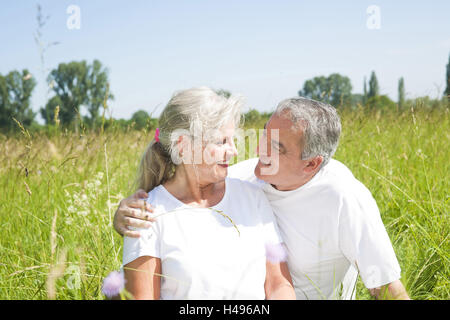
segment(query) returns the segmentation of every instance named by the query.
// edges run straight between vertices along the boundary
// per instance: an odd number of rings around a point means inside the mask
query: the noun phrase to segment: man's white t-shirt
[[[165,213],[157,218],[150,229],[138,229],[141,234],[140,238],[124,237],[123,256],[123,266],[143,255],[160,258],[162,266],[161,289],[161,299],[265,299],[266,256],[265,244],[278,244],[282,242],[271,207],[262,191],[250,183],[236,179],[226,178],[226,186],[224,198],[211,209],[194,208],[179,201],[161,185],[149,192],[148,202],[157,208],[157,213]]]
[[[400,268],[390,241],[380,216],[378,207],[370,192],[361,182],[356,179],[348,168],[337,160],[332,159],[308,182],[296,190],[288,191],[279,191],[269,184],[256,178],[253,171],[259,159],[250,159],[229,167],[229,176],[246,180],[260,187],[266,195],[271,205],[277,221],[279,229],[288,252],[288,265],[292,277],[297,299],[353,299],[358,271],[366,287],[372,289],[400,279]]]

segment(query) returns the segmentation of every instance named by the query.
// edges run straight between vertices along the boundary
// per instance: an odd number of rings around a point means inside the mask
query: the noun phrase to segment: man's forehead
[[[274,114],[269,120],[264,127],[268,130],[278,130],[278,139],[281,144],[286,147],[290,150],[295,149],[301,145],[303,132],[301,129],[294,125],[290,119],[284,115],[280,115]]]
[[[297,135],[301,134],[301,130],[299,130],[289,118],[284,116],[285,115],[279,116],[281,115],[274,114],[268,121],[265,125],[266,130],[267,129],[278,129],[281,131],[289,132],[290,130],[293,134]]]

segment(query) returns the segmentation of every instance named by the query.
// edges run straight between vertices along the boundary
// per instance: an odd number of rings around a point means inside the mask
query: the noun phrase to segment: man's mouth
[[[270,166],[271,163],[270,160],[267,160],[265,161],[260,158],[259,160],[259,164],[263,166]]]

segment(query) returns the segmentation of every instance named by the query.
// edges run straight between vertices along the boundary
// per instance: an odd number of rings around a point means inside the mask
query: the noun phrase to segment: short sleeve
[[[342,252],[355,268],[358,270],[363,282],[368,289],[379,287],[387,284],[399,279],[401,270],[391,243],[381,218],[379,210],[375,200],[365,186],[358,184],[355,193],[345,193],[341,199],[339,223],[339,245]]]
[[[280,234],[278,226],[272,208],[263,191],[259,189],[257,189],[259,204],[258,209],[262,219],[263,228],[264,240],[266,244],[278,244],[284,242]]]
[[[129,263],[142,256],[149,256],[159,258],[161,258],[160,251],[160,241],[159,232],[157,227],[157,223],[153,223],[151,227],[147,229],[141,228],[133,228],[141,233],[139,238],[124,237],[123,248],[123,266]]]

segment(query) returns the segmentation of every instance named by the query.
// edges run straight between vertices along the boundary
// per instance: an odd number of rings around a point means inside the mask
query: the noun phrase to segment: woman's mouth
[[[228,168],[228,162],[223,161],[225,162],[220,161],[222,162],[217,162],[217,165],[223,167],[221,168],[226,168],[224,169]]]

